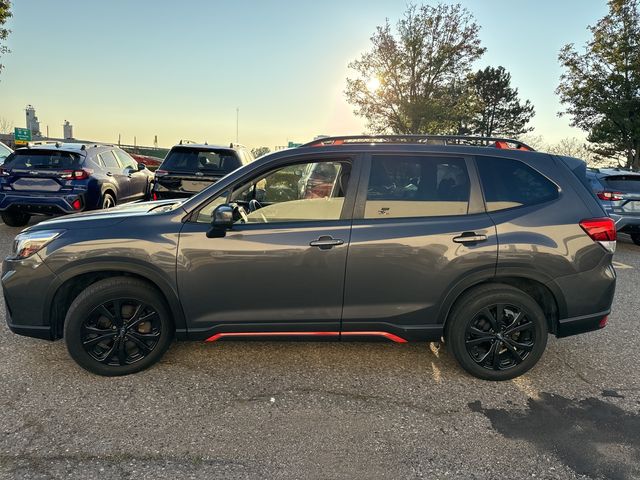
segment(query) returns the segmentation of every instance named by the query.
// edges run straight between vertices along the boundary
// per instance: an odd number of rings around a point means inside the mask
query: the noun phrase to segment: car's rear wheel
[[[447,321],[446,342],[461,366],[473,376],[488,380],[508,380],[523,374],[535,365],[545,350],[548,334],[547,321],[541,308],[530,296],[518,289],[507,285],[485,285],[476,288],[464,295],[455,305]]]
[[[114,197],[110,194],[106,192],[103,196],[102,203],[102,209],[106,209],[111,208],[116,206],[116,202]]]
[[[639,245],[640,247],[640,233],[631,233],[630,236],[634,244]]]
[[[4,223],[8,226],[15,227],[19,227],[24,226],[30,221],[31,215],[25,213],[17,212],[2,212],[1,217]]]
[[[140,280],[126,277],[113,277],[94,283],[81,292],[71,305],[65,318],[64,335],[70,356],[81,366],[87,370],[98,375],[113,376],[130,374],[146,369],[158,361],[169,346],[174,334],[174,326],[171,316],[163,298],[152,286]]]

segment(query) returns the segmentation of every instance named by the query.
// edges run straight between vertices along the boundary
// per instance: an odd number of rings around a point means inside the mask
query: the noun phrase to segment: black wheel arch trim
[[[165,299],[173,317],[177,339],[185,339],[187,330],[186,320],[177,290],[162,275],[145,265],[140,263],[116,261],[104,261],[102,262],[93,262],[81,265],[73,266],[61,272],[57,272],[47,294],[45,304],[50,308],[44,313],[48,317],[51,313],[54,299],[59,290],[67,281],[84,274],[93,274],[122,272],[146,280],[159,289]],[[52,334],[59,339],[62,333],[55,331],[56,326],[52,325],[53,330]],[[44,319],[49,326],[49,318]]]
[[[557,286],[553,282],[551,278],[539,272],[516,267],[499,267],[497,272],[492,268],[488,268],[471,273],[466,275],[451,287],[442,301],[437,318],[437,323],[444,325],[448,317],[455,302],[468,290],[479,285],[489,283],[503,283],[509,285],[513,279],[520,279],[524,281],[533,281],[548,289],[555,301],[558,312],[558,318],[562,318],[566,317],[567,308],[564,296]],[[558,326],[554,324],[550,330],[553,331]]]

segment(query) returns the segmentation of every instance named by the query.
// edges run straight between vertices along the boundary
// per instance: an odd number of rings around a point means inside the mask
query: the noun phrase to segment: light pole
[[[239,143],[239,107],[237,107],[236,110],[236,143]]]

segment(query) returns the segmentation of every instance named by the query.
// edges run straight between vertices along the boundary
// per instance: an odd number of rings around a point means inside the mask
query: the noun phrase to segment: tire
[[[102,198],[102,203],[101,207],[102,209],[106,209],[111,208],[116,206],[116,201],[114,197],[109,193],[105,193]]]
[[[0,216],[6,225],[12,227],[20,227],[24,226],[30,221],[31,215],[25,213],[15,212],[2,212]]]
[[[150,181],[147,186],[144,197],[143,196],[143,201],[151,201],[153,198],[153,193],[154,185],[152,181]]]
[[[117,376],[131,374],[145,369],[156,363],[168,348],[173,338],[175,329],[171,315],[165,301],[156,289],[144,281],[128,277],[112,277],[94,283],[81,292],[72,303],[65,318],[64,336],[69,354],[81,367],[93,373],[104,376]]]
[[[533,367],[541,357],[546,347],[548,332],[547,321],[541,308],[531,297],[519,289],[503,284],[482,285],[466,293],[456,303],[447,320],[446,329],[446,344],[451,350],[459,364],[470,374],[480,379],[500,381],[507,380],[520,376]],[[502,320],[496,329],[498,305],[502,305]],[[518,327],[518,331],[511,331],[514,327]]]
[[[639,245],[640,247],[640,234],[638,233],[631,233],[630,236],[634,244]]]

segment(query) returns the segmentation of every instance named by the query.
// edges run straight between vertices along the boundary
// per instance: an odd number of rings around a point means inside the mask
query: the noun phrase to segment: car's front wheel
[[[26,225],[29,221],[31,217],[29,214],[18,212],[2,212],[1,217],[3,221],[7,226],[14,227],[21,227]]]
[[[519,289],[507,285],[495,284],[477,287],[466,294],[456,303],[447,321],[446,330],[446,343],[461,366],[475,377],[488,380],[508,380],[523,374],[535,365],[545,350],[548,334],[547,321],[541,308],[531,297]]]
[[[127,277],[113,277],[96,282],[83,290],[72,303],[65,318],[64,335],[70,356],[81,366],[92,373],[107,376],[117,376],[138,372],[151,366],[159,360],[171,343],[174,333],[174,325],[169,311],[164,300],[154,287],[140,280]]]
[[[640,247],[640,233],[631,233],[630,236],[634,244],[639,245]]]

